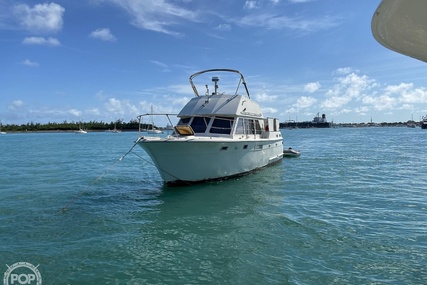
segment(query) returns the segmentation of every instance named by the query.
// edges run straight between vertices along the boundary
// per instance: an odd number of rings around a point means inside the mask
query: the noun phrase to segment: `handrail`
[[[169,113],[158,113],[156,114],[152,113],[145,113],[147,114],[142,114],[137,116],[138,122],[138,137],[141,137],[141,121],[143,117],[148,116],[166,116],[171,126],[173,126],[173,124],[169,116],[176,116],[179,114]],[[176,135],[176,132],[174,128],[173,130]],[[154,127],[154,125],[151,126]]]
[[[243,76],[241,72],[237,70],[229,69],[210,69],[206,70],[195,73],[189,77],[189,80],[194,93],[198,97],[200,96],[196,87],[193,82],[193,78],[200,75],[204,73],[211,72],[232,72],[237,73],[240,75],[240,79],[235,95],[237,95],[239,85],[240,85],[241,82],[244,85],[248,98],[250,98],[250,95],[248,90],[247,85]]]

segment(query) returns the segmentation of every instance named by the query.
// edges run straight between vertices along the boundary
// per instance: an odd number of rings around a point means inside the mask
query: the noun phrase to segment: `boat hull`
[[[233,140],[217,140],[213,139],[197,140],[186,139],[184,140],[178,140],[158,139],[149,138],[139,140],[138,145],[144,149],[151,158],[158,170],[163,180],[169,184],[184,182],[191,183],[226,178],[243,174],[259,169],[278,161],[283,158],[283,144],[282,139],[248,140],[237,141]]]

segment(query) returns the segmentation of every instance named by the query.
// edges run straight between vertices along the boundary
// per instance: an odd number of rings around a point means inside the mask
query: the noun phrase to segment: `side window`
[[[244,134],[244,120],[242,118],[238,118],[236,129],[235,133],[238,134]]]
[[[209,117],[194,117],[192,122],[191,125],[191,126],[195,133],[205,133],[208,124],[210,119]]]
[[[259,120],[255,120],[255,132],[256,134],[260,134],[262,133],[260,124]]]
[[[179,122],[178,121],[178,125],[188,125],[189,121],[190,121],[190,117],[184,117],[186,118],[181,118]]]
[[[230,134],[231,132],[232,127],[233,123],[234,120],[231,118],[224,118],[218,117],[216,118],[215,118],[212,124],[210,131],[210,133],[221,134]]]
[[[250,119],[246,119],[247,123],[246,133],[249,134],[255,134],[254,121],[255,120]]]

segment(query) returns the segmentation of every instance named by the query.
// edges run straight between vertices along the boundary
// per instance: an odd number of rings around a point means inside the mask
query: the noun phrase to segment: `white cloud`
[[[57,32],[62,29],[63,21],[63,16],[65,9],[61,6],[55,3],[49,3],[51,4],[44,3],[46,4],[36,4],[35,6],[31,7],[25,4],[16,5],[14,8],[14,13],[21,25],[25,28],[30,31],[37,32]]]
[[[135,116],[139,115],[139,109],[133,104],[127,100],[121,100],[114,98],[110,98],[106,104],[105,102],[105,107],[107,110],[109,112],[116,115],[131,115]]]
[[[366,75],[359,75],[353,72],[343,77],[334,78],[337,82],[332,88],[328,90],[326,94],[325,94],[327,98],[322,102],[321,107],[330,110],[337,111],[354,100],[359,101],[365,96],[367,92],[368,92],[378,86],[375,80],[371,79]],[[350,69],[338,69],[336,73],[346,73],[350,71]]]
[[[169,66],[161,62],[154,60],[150,60],[150,62],[162,68],[162,72],[169,72],[171,71],[169,67],[167,67]]]
[[[289,2],[294,3],[304,3],[314,1],[312,0],[288,0]]]
[[[304,90],[310,93],[312,93],[318,90],[321,86],[319,82],[312,82],[310,83],[309,83],[304,86]]]
[[[14,100],[9,107],[9,109],[14,110],[15,110],[23,106],[24,104],[24,102],[22,100],[18,99],[19,100]]]
[[[82,113],[82,112],[76,109],[71,109],[67,111],[66,112],[66,113],[75,117],[81,117]]]
[[[322,30],[329,29],[338,25],[338,18],[328,16],[321,18],[310,19],[294,18],[276,14],[266,13],[258,13],[246,16],[237,21],[236,21],[239,25],[244,26],[251,26],[262,27],[268,29],[275,30],[279,30],[286,29],[300,31],[307,33]]]
[[[341,108],[345,105],[349,103],[351,100],[351,98],[349,97],[343,97],[336,96],[328,98],[322,102],[321,107],[321,108],[331,110],[333,110]]]
[[[264,107],[266,108],[262,108],[262,111],[264,114],[265,117],[265,114],[272,114],[270,115],[278,113],[278,109],[270,107]]]
[[[58,39],[50,37],[49,38],[39,37],[26,37],[25,39],[24,37],[23,43],[26,44],[45,45],[54,46],[58,46],[60,45],[60,41]]]
[[[247,9],[254,9],[258,7],[257,1],[249,0],[247,0],[244,5],[244,8]]]
[[[174,25],[180,21],[189,21],[196,22],[198,17],[197,13],[174,4],[163,0],[151,1],[118,0],[106,0],[117,5],[126,11],[132,17],[131,23],[139,28],[172,35],[179,36],[180,33],[170,30],[169,27]]]
[[[345,75],[349,74],[353,72],[353,69],[349,67],[345,67],[343,68],[339,68],[333,73],[336,73],[338,75]]]
[[[255,97],[256,101],[261,102],[272,102],[276,100],[278,96],[276,95],[268,95],[265,93],[259,93],[261,94],[256,94]]]
[[[390,85],[385,87],[384,90],[386,94],[391,96],[395,95],[399,98],[397,98],[400,102],[412,104],[420,103],[424,103],[427,102],[427,90],[424,88],[414,88],[414,87],[413,83],[401,83],[398,85]]]
[[[109,28],[102,28],[94,30],[90,33],[90,37],[104,41],[116,41],[116,37],[112,34]]]
[[[31,61],[32,60],[26,59],[20,63],[23,65],[25,65],[31,67],[38,67],[39,65],[39,63]]]
[[[230,31],[231,29],[231,25],[227,24],[219,24],[215,29],[215,30],[222,31]]]
[[[100,110],[97,108],[90,108],[92,109],[85,110],[85,114],[93,115],[98,116],[101,114]]]
[[[366,104],[371,105],[378,111],[391,110],[396,106],[397,100],[397,99],[388,95],[382,95],[378,97],[369,96],[365,96],[362,101]]]
[[[299,109],[306,108],[308,108],[314,105],[317,101],[315,98],[311,97],[301,96],[303,97],[298,98],[296,103],[293,106]]]

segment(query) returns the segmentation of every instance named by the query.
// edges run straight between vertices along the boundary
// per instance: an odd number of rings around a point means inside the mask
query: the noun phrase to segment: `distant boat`
[[[5,133],[7,132],[1,131],[1,123],[0,125],[0,135],[4,135],[8,133]]]
[[[422,117],[421,126],[422,129],[427,129],[427,115]]]
[[[153,106],[151,106],[151,129],[147,129],[147,133],[150,134],[162,134],[163,132],[155,127],[154,124],[153,110]]]
[[[297,122],[289,120],[288,122],[280,123],[280,128],[287,128],[291,129],[296,128],[330,128],[332,127],[332,123],[327,121],[326,119],[326,115],[324,114],[323,113],[321,117],[318,113],[313,119],[312,121],[307,121]]]
[[[243,76],[239,71],[230,69],[211,69],[198,72],[190,76],[190,83],[196,97],[191,99],[178,114],[179,122],[174,128],[174,133],[166,137],[154,136],[140,136],[136,143],[148,153],[157,168],[163,180],[169,184],[202,182],[209,180],[222,179],[252,172],[279,161],[283,158],[283,142],[278,119],[263,116],[260,106],[251,99]],[[205,96],[200,96],[193,79],[197,76],[209,72],[225,74],[238,73],[240,80],[234,93],[218,92],[218,76],[211,77],[215,90],[211,93],[207,85]],[[244,87],[245,95],[238,95],[240,85]],[[146,114],[138,117],[140,127],[142,116],[150,116],[154,114]],[[169,119],[169,114],[163,114]]]
[[[105,131],[105,132],[110,133],[121,133],[121,130],[118,130],[116,127],[116,123],[114,124],[114,128],[115,129],[111,130],[110,129]]]
[[[73,133],[78,134],[87,134],[87,131],[83,129],[82,125],[80,123],[79,125],[79,130],[78,130]]]
[[[87,134],[87,131],[81,128],[79,130],[75,131],[75,134]]]

